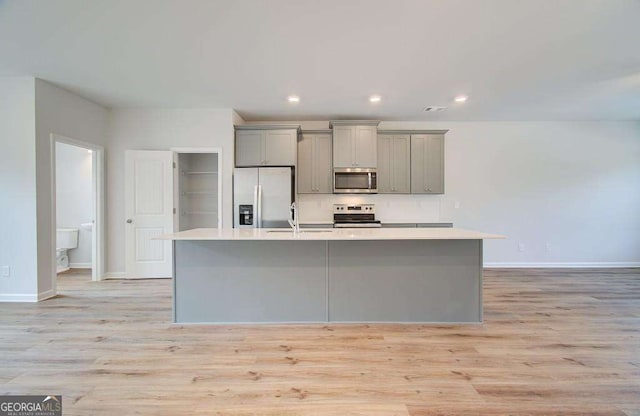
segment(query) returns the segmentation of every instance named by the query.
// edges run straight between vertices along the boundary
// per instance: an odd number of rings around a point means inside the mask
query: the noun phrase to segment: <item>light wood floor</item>
[[[640,415],[640,269],[578,271],[538,270],[490,270],[485,273],[485,321],[484,325],[446,326],[404,325],[188,326],[171,324],[171,281],[153,280],[91,282],[87,275],[72,274],[59,277],[59,297],[39,304],[0,304],[0,394],[63,394],[64,415],[255,415],[466,415]]]

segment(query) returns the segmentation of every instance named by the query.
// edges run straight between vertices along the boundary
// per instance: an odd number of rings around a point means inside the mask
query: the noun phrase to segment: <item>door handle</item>
[[[254,209],[255,211],[253,228],[262,228],[262,185],[254,185]]]
[[[127,218],[126,223],[130,224],[133,223],[133,219],[128,219]]]

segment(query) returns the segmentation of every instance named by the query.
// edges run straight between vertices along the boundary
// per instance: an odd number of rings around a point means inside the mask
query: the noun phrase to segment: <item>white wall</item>
[[[449,128],[446,138],[446,194],[440,198],[440,219],[452,219],[455,226],[471,228],[504,234],[510,238],[502,241],[488,241],[485,246],[485,263],[545,265],[559,263],[585,265],[604,263],[640,263],[640,122],[461,122],[432,124],[416,123],[384,123],[380,128],[414,127]],[[518,244],[524,244],[524,251],[518,251]],[[453,208],[456,201],[460,203],[460,209]]]
[[[11,275],[7,278],[0,277],[0,301],[35,301],[37,297],[37,241],[36,226],[35,115],[34,78],[0,78],[0,266],[9,266]]]
[[[92,260],[92,232],[81,227],[81,223],[91,223],[94,219],[92,191],[92,154],[84,148],[63,143],[56,143],[56,220],[57,228],[79,228],[78,247],[68,251],[71,268],[80,267],[90,268]]]
[[[640,264],[640,122],[381,122],[379,129],[450,129],[445,138],[445,195],[378,195],[355,197],[335,195],[299,195],[301,219],[306,222],[330,221],[332,204],[349,201],[376,203],[380,220],[387,222],[453,222],[454,226],[507,235],[507,240],[486,242],[484,259],[487,264],[544,266],[559,265]],[[328,122],[303,122],[303,129],[328,128]],[[518,244],[524,244],[524,251],[518,251]],[[461,208],[454,208],[457,201]]]
[[[55,261],[54,241],[55,217],[50,214],[55,210],[52,200],[53,185],[51,179],[51,153],[52,147],[51,134],[56,134],[70,138],[102,146],[106,145],[106,136],[109,118],[109,110],[101,106],[44,81],[35,79],[35,120],[36,142],[37,209],[38,237],[38,297],[43,298],[54,295]]]
[[[241,118],[231,109],[179,109],[159,110],[137,109],[113,109],[111,116],[107,167],[108,171],[108,187],[107,216],[109,240],[107,270],[111,273],[121,273],[125,271],[125,255],[124,162],[125,150],[167,150],[173,147],[222,147],[223,166],[222,189],[222,219],[223,227],[232,227],[232,174],[234,163],[234,136],[233,123],[241,123]]]

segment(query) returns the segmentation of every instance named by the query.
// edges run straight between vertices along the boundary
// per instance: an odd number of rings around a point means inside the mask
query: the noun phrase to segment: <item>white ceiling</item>
[[[402,120],[640,120],[640,1],[636,0],[279,0],[264,1],[162,0],[110,0],[106,1],[66,0],[0,0],[0,76],[28,75],[42,78],[110,107],[188,107],[235,108],[245,119],[283,119],[374,118]],[[449,105],[447,112],[433,114],[421,112],[426,105]],[[452,104],[452,98],[461,92],[471,96],[466,104]],[[298,94],[302,101],[294,106],[285,101],[288,94]],[[376,93],[383,97],[378,105],[369,104],[368,95]]]

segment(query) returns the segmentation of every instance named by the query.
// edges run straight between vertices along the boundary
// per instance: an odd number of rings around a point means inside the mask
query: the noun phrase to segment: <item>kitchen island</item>
[[[163,236],[163,239],[174,240],[174,322],[182,323],[398,322],[482,323],[482,248],[484,239],[505,238],[501,236],[453,228],[378,229],[303,229],[296,233],[288,229],[196,229]]]

